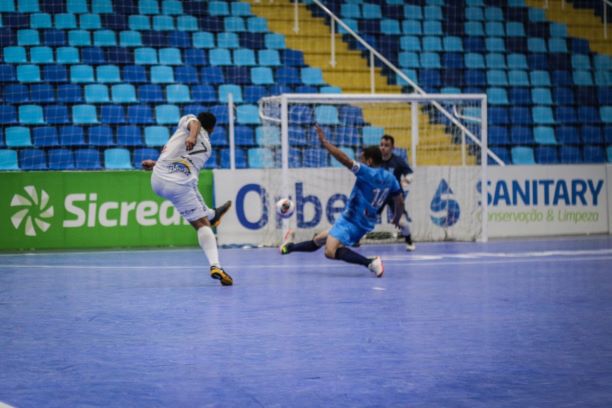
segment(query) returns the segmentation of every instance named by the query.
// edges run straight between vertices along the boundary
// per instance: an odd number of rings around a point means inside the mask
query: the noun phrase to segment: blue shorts
[[[330,228],[329,234],[340,241],[343,245],[347,246],[351,246],[358,242],[369,230],[360,227],[347,220],[344,216],[340,216],[334,223],[331,229]]]

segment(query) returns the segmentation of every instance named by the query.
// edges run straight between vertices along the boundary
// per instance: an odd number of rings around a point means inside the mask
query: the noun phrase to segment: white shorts
[[[206,217],[211,213],[197,187],[197,179],[192,183],[183,185],[162,179],[153,173],[151,179],[151,185],[153,190],[157,195],[170,201],[179,212],[186,220],[191,222]]]

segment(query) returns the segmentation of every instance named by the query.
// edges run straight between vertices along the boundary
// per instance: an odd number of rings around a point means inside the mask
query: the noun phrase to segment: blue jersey
[[[355,163],[352,169],[357,178],[342,216],[347,220],[359,227],[369,231],[373,229],[376,223],[378,210],[384,205],[388,197],[401,193],[400,185],[392,173],[383,168],[373,168],[361,163]]]

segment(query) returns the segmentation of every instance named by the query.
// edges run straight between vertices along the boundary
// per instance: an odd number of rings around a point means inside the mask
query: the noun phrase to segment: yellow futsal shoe
[[[231,208],[232,202],[233,201],[229,200],[219,207],[215,208],[215,216],[210,219],[209,221],[212,227],[216,227],[220,224],[221,220],[221,219],[230,208]]]
[[[232,277],[228,274],[221,268],[216,266],[211,266],[210,271],[211,278],[215,279],[220,281],[223,286],[229,286],[233,285],[233,281]]]

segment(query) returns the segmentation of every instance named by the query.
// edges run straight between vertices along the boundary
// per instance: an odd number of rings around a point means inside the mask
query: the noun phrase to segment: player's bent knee
[[[335,259],[336,248],[325,248],[325,257],[329,259]]]

